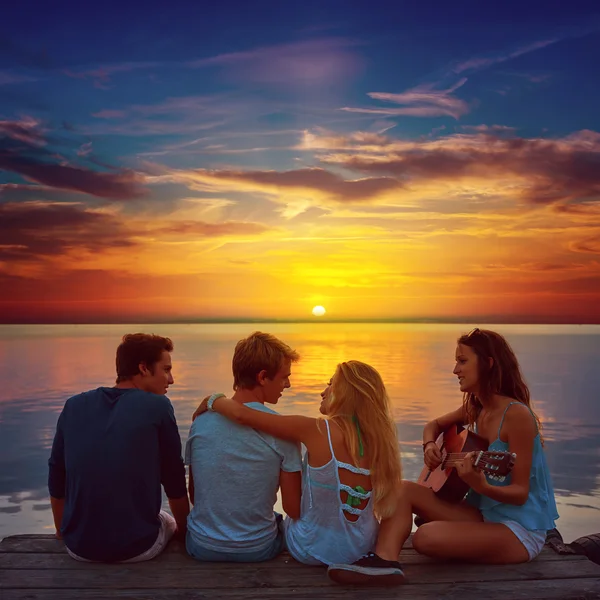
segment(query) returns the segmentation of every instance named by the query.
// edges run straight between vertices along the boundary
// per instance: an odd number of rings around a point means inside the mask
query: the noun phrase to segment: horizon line
[[[448,317],[383,318],[335,318],[327,317],[279,318],[253,317],[192,318],[170,319],[153,318],[135,319],[83,319],[79,320],[53,319],[31,319],[15,321],[0,321],[0,325],[112,325],[135,324],[176,325],[195,324],[243,324],[247,323],[282,324],[306,324],[310,323],[325,324],[342,324],[346,323],[383,324],[464,324],[527,325],[600,325],[600,318],[582,320],[573,316],[567,316],[560,318],[543,318],[526,315],[512,317],[488,315],[484,317],[477,318],[464,316],[452,318]]]

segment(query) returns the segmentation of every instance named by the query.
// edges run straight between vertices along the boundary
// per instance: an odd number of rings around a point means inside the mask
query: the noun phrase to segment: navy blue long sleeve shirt
[[[59,417],[49,463],[49,493],[54,498],[66,498],[61,533],[68,548],[77,555],[90,560],[111,562],[129,559],[148,550],[157,539],[160,524],[158,516],[161,506],[161,483],[168,498],[180,498],[186,495],[185,470],[181,454],[181,442],[172,405],[167,397],[138,390],[101,387],[72,397],[66,403]]]

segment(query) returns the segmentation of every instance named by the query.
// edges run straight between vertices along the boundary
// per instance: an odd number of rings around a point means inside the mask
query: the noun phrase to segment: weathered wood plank
[[[94,569],[101,569],[109,567],[128,566],[116,564],[110,565],[99,563],[86,563],[74,560],[67,553],[2,553],[0,557],[0,569],[75,569],[79,570]],[[177,570],[193,568],[211,569],[213,565],[218,563],[202,563],[182,553],[164,553],[150,561],[136,564],[135,569],[154,569]],[[283,553],[274,559],[260,564],[267,565],[271,568],[282,569],[306,568],[302,564],[297,562],[288,553]],[[403,554],[403,563],[410,563],[434,562],[433,560],[423,556],[412,550],[406,550]],[[231,568],[244,567],[243,563],[234,564],[230,563],[220,563],[221,564],[229,564]],[[568,559],[581,558],[569,555]]]
[[[30,552],[59,553],[66,552],[63,542],[50,535],[39,536],[25,535],[16,535],[4,538],[0,543],[0,553],[13,552]]]
[[[140,589],[191,588],[201,589],[236,588],[288,587],[292,583],[302,588],[334,585],[326,576],[325,567],[305,567],[290,569],[273,569],[268,563],[238,564],[234,565],[218,563],[210,565],[197,563],[176,571],[157,568],[140,568],[136,565],[106,565],[100,569],[75,570],[71,569],[10,569],[5,571],[0,582],[0,588],[21,588],[25,589],[48,588],[79,588],[124,589],[136,587]],[[439,564],[423,563],[407,564],[404,569],[411,584],[437,583],[518,581],[525,580],[549,580],[598,577],[600,582],[600,567],[589,561],[575,563],[558,561],[550,563],[535,562],[516,565],[474,565],[445,563]]]
[[[65,552],[59,553],[6,553],[0,553],[0,569],[71,569],[75,570],[98,569],[106,569],[107,565],[99,563],[85,563],[74,560]],[[136,564],[136,569],[155,569],[176,570],[200,567],[210,569],[210,565],[199,563],[184,553],[171,552],[162,554],[151,561]],[[560,555],[551,551],[545,551],[534,561],[546,563],[557,561],[577,563],[589,561],[586,557],[577,555]],[[403,565],[418,564],[440,564],[440,561],[436,561],[419,554],[415,550],[407,549],[402,552],[401,561]],[[288,569],[305,568],[305,566],[297,562],[287,553],[283,553],[276,558],[263,564],[268,564],[270,568],[283,568]],[[546,568],[552,568],[551,564]]]
[[[291,597],[295,600],[324,600],[343,599],[362,600],[366,597],[372,597],[381,600],[398,600],[398,598],[409,598],[413,600],[460,600],[485,598],[491,600],[600,600],[600,580],[596,578],[583,579],[544,581],[496,582],[492,585],[465,583],[449,585],[439,584],[408,585],[398,588],[356,588],[340,586],[332,586],[304,589],[299,586],[273,589],[266,588],[252,589],[239,588],[227,590],[186,588],[150,591],[138,588],[124,590],[80,589],[45,589],[33,590],[11,589],[3,590],[2,600],[103,600],[108,597],[112,599],[165,600],[203,600],[207,599],[242,600],[272,600]]]

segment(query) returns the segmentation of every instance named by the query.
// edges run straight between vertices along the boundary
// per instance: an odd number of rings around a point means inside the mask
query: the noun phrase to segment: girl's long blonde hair
[[[359,463],[359,443],[356,422],[358,423],[364,447],[368,450],[370,461],[370,475],[373,488],[373,507],[375,515],[382,519],[390,517],[396,508],[397,493],[402,481],[401,462],[397,431],[391,414],[389,398],[380,374],[370,365],[357,361],[339,363],[331,383],[331,394],[327,418],[331,419],[335,418],[343,433],[344,441],[357,467]]]

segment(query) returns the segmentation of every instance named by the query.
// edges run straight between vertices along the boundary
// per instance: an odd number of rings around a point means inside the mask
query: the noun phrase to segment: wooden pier
[[[561,556],[546,546],[538,558],[530,563],[511,566],[494,566],[436,562],[416,553],[408,541],[400,557],[409,581],[405,586],[373,588],[339,586],[328,579],[325,568],[303,566],[284,553],[270,562],[247,564],[201,563],[188,557],[182,544],[173,541],[161,556],[147,563],[109,565],[77,562],[69,557],[62,542],[49,535],[18,535],[5,538],[0,544],[0,600],[76,600],[121,599],[193,600],[222,598],[227,600],[278,599],[292,600],[367,599],[449,599],[464,600],[562,599],[583,600],[600,599],[600,566],[582,556]]]

